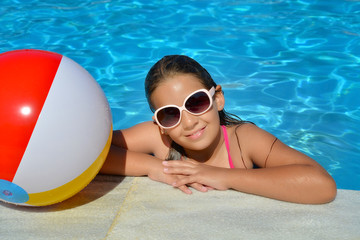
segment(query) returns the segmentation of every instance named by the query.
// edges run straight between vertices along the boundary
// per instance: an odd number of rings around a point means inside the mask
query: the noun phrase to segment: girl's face
[[[186,111],[182,111],[182,116],[179,124],[173,128],[165,129],[166,134],[170,136],[173,141],[180,145],[186,150],[202,150],[208,148],[217,138],[218,140],[221,133],[220,128],[220,120],[218,115],[218,111],[222,110],[224,105],[224,98],[222,92],[220,91],[214,94],[212,107],[206,112],[200,115],[194,115]],[[197,90],[205,88],[197,77],[190,74],[177,74],[163,81],[152,93],[151,100],[156,110],[157,109],[166,105],[176,105],[180,107],[183,105],[185,99],[192,93]],[[221,90],[221,86],[217,86],[216,90]]]

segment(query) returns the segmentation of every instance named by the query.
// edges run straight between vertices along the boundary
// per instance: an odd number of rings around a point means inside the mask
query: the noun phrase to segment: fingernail
[[[166,173],[169,169],[168,168],[164,168],[164,170]]]

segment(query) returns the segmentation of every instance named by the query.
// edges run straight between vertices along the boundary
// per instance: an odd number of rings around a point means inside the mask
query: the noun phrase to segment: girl
[[[301,203],[324,203],[332,201],[336,194],[336,186],[334,180],[319,164],[309,157],[289,147],[272,135],[249,122],[243,121],[233,115],[228,114],[224,109],[225,99],[220,85],[216,84],[206,70],[194,60],[186,56],[178,55],[171,55],[163,58],[150,69],[145,81],[146,96],[151,109],[154,113],[153,122],[145,122],[124,130],[114,131],[112,146],[107,159],[102,169],[101,173],[137,176],[146,175],[156,181],[163,182],[178,188],[187,194],[191,194],[190,187],[202,192],[212,189],[222,190],[231,189],[285,201]]]

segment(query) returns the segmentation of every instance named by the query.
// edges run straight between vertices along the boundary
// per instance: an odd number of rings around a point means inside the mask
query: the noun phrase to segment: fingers
[[[174,167],[189,167],[196,166],[196,162],[192,160],[187,160],[181,161],[177,160],[174,160],[170,161],[164,161],[161,163],[165,166]]]
[[[195,186],[193,187],[197,190],[201,189],[200,185],[203,186],[203,185],[192,180],[191,177],[185,176],[175,181],[172,185],[172,186],[177,187],[179,187],[184,185]]]
[[[179,189],[183,192],[187,194],[192,194],[192,192],[189,188],[188,186],[184,185],[180,185],[176,182],[172,184],[174,187]],[[209,189],[201,184],[197,183],[193,183],[188,185],[190,186],[196,190],[202,192],[207,192]]]
[[[183,192],[187,194],[192,194],[192,192],[186,185],[183,185],[176,187],[181,190]]]
[[[172,174],[187,175],[191,175],[193,173],[193,169],[184,167],[179,167],[175,168],[171,167],[166,167],[163,169],[164,173],[168,174]]]
[[[194,165],[191,163],[174,163],[177,162],[181,162],[179,161],[174,161],[170,163],[169,161],[164,161],[163,163],[164,169],[164,173],[169,174],[177,174],[186,175],[190,175],[195,173],[195,165]]]
[[[202,184],[197,183],[194,183],[190,184],[190,186],[198,191],[203,192],[207,192],[208,190],[208,188],[207,187],[202,185]]]
[[[211,189],[211,188],[195,182],[191,182],[189,177],[183,177],[185,176],[179,177],[178,175],[178,178],[171,184],[174,188],[178,188],[179,189],[183,192],[187,194],[192,194],[192,192],[189,188],[189,186],[193,188],[198,191],[202,192],[206,192]],[[187,179],[184,179],[185,178]]]
[[[200,192],[207,192],[210,188],[207,187],[201,184],[194,181],[194,177],[193,175],[197,172],[196,168],[198,165],[196,161],[192,160],[185,160],[181,161],[163,161],[164,170],[163,170],[165,174],[168,174],[180,177],[171,185],[173,186],[180,189],[182,191],[187,194],[191,194],[192,193],[190,189],[186,186],[189,186]]]

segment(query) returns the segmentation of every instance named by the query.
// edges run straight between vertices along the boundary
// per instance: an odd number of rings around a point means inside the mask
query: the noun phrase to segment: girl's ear
[[[225,99],[223,94],[221,85],[217,85],[216,89],[214,90],[216,91],[215,94],[214,102],[218,111],[220,111],[224,109]]]

